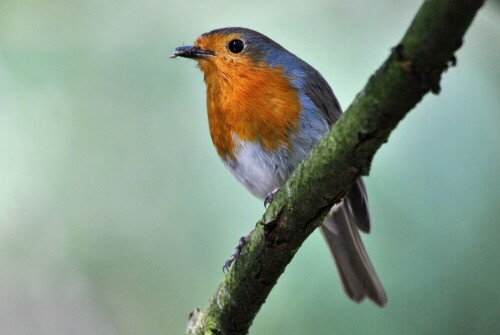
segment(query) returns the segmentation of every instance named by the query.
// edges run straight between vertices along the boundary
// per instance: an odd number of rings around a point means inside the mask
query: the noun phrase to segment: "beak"
[[[212,56],[214,56],[214,52],[208,50],[204,50],[197,46],[184,46],[180,47],[177,47],[174,52],[170,57],[171,58],[181,57],[193,59],[203,59]]]

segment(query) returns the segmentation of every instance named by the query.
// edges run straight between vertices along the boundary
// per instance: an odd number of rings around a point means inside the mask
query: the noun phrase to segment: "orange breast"
[[[234,62],[224,59],[212,61],[200,61],[200,67],[204,73],[207,86],[207,105],[210,133],[214,144],[221,158],[235,158],[233,133],[239,140],[246,141],[259,142],[263,148],[271,151],[281,146],[291,148],[291,134],[297,131],[300,113],[300,104],[296,90],[291,86],[289,81],[280,68],[273,68],[260,64],[256,64],[250,59]]]

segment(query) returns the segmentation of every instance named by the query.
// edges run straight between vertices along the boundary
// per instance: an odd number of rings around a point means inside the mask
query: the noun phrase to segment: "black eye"
[[[243,41],[238,39],[233,39],[235,40],[231,40],[228,45],[228,48],[232,53],[237,54],[241,53],[244,48],[244,43]]]

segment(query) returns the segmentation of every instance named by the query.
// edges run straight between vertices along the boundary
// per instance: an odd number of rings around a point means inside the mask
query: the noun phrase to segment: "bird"
[[[284,184],[301,161],[305,159],[315,145],[341,116],[342,109],[330,86],[320,73],[310,65],[268,37],[254,30],[238,27],[230,27],[212,30],[199,36],[192,45],[176,47],[171,58],[181,57],[195,60],[204,77],[206,85],[206,101],[210,135],[216,150],[224,165],[248,191],[264,201],[264,205],[272,201],[275,194]],[[340,203],[333,206],[320,228],[335,261],[343,287],[349,298],[358,303],[367,298],[382,307],[387,303],[387,296],[364,247],[359,231],[367,233],[371,230],[366,186],[360,176],[348,191]]]

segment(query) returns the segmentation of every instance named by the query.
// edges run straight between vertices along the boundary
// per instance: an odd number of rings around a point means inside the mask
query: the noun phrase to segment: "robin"
[[[249,29],[233,27],[214,30],[201,35],[192,46],[177,47],[172,57],[182,57],[196,60],[203,74],[206,85],[208,118],[211,138],[223,163],[231,172],[252,194],[268,203],[298,165],[309,153],[313,147],[338,119],[343,112],[331,88],[318,71],[271,39],[260,33]],[[348,296],[358,303],[367,297],[382,307],[387,301],[386,294],[363,245],[358,230],[368,233],[370,229],[370,221],[366,189],[362,179],[358,178],[341,202],[333,207],[321,226],[321,231],[335,259],[343,286]]]

